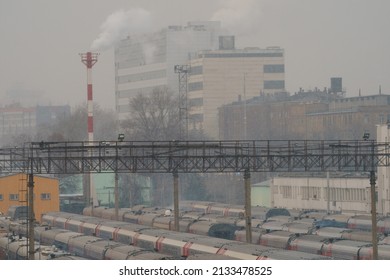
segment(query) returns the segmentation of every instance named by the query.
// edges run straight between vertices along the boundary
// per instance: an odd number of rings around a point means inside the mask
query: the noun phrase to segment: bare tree
[[[180,125],[179,98],[167,87],[156,87],[150,95],[138,95],[130,101],[130,105],[131,112],[126,120],[121,123],[121,125],[126,134],[126,139],[145,141],[168,141],[180,139]],[[172,204],[172,187],[173,182],[171,174],[149,174],[152,183],[150,196],[152,205],[166,206]],[[180,174],[180,182],[182,194],[181,195],[183,199],[200,199],[205,197],[205,191],[204,182],[201,176],[197,174]],[[195,140],[199,137],[206,138],[202,133],[197,132],[197,136],[189,134],[191,140]]]
[[[166,87],[156,87],[150,95],[144,95],[140,94],[130,101],[129,107],[130,105],[131,112],[128,119],[122,122],[122,127],[132,140],[138,140],[149,141],[156,140],[165,141],[178,139],[180,130],[179,109],[179,104],[178,99],[174,96],[173,92]]]
[[[74,109],[70,116],[64,117],[58,120],[58,122],[49,127],[42,127],[38,128],[38,132],[36,138],[40,141],[86,141],[88,136],[87,133],[87,118],[88,114],[86,105],[79,105]],[[96,141],[103,140],[116,140],[117,136],[118,122],[114,112],[110,110],[102,109],[98,104],[94,104],[94,138]]]

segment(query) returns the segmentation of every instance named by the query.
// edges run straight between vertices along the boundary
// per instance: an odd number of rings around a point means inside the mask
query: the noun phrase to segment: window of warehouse
[[[1,193],[0,195],[0,201],[4,200],[3,199],[3,195]]]
[[[283,80],[265,80],[264,83],[264,89],[284,89],[285,85],[285,81]]]
[[[15,201],[16,199],[16,201],[19,200],[19,195],[17,194],[10,194],[9,196],[9,200]]]
[[[49,193],[42,193],[41,196],[41,200],[50,200],[51,198],[51,194]]]

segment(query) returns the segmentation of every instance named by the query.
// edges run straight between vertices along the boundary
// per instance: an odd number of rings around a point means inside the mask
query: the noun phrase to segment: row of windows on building
[[[265,80],[264,83],[263,89],[268,90],[273,90],[277,89],[280,90],[284,90],[285,88],[285,81],[283,80]],[[188,90],[189,92],[194,91],[198,91],[203,90],[203,82],[194,82],[188,84]]]
[[[284,73],[285,71],[285,69],[284,64],[267,64],[263,65],[263,72],[266,73]],[[203,74],[203,66],[201,65],[197,65],[199,66],[191,66],[190,71],[189,70],[190,76]]]
[[[150,80],[164,78],[166,77],[166,70],[156,70],[152,71],[121,76],[117,77],[117,84],[128,83],[132,83],[140,81]],[[284,73],[284,64],[278,64],[276,65],[264,65],[263,68],[264,73]],[[284,89],[284,81],[264,81],[264,89]],[[198,75],[203,73],[203,66],[193,66],[190,71],[190,75]],[[199,89],[199,85],[199,81],[195,83],[191,83],[194,85],[189,84],[189,91],[197,90],[201,90],[203,87]],[[191,87],[196,87],[192,89]]]
[[[51,200],[51,194],[49,193],[41,193],[40,195],[40,199],[43,200]],[[19,201],[19,194],[9,194],[8,197],[9,201]],[[2,194],[0,194],[0,201],[3,201],[4,199],[4,195]],[[35,199],[35,195],[34,193],[34,197]],[[27,199],[27,198],[28,197],[24,198]]]
[[[274,194],[281,194],[283,198],[288,199],[296,199],[300,198],[304,200],[318,200],[343,201],[366,201],[366,190],[361,188],[353,188],[349,189],[345,188],[339,188],[329,187],[329,199],[328,196],[328,192],[327,188],[320,187],[306,186],[295,187],[291,186],[279,186],[278,188],[274,188]]]
[[[332,125],[341,123],[341,122],[345,124],[351,124],[353,121],[353,113],[347,114],[345,114],[341,113],[337,115],[335,113],[333,114],[323,118],[323,125]],[[386,114],[371,114],[371,118],[373,122],[376,122],[380,124],[384,124],[388,122],[389,119],[390,121],[390,114],[384,115]],[[363,123],[365,124],[369,124],[370,122],[370,114],[364,114],[363,119]]]
[[[202,53],[199,55],[200,57],[209,58],[245,58],[264,57],[283,57],[283,53],[281,52],[263,52],[259,53]]]
[[[138,73],[134,74],[121,76],[117,77],[117,82],[118,84],[127,83],[132,83],[140,81],[151,80],[165,78],[166,76],[166,70],[154,70],[156,71],[151,71],[142,73]]]

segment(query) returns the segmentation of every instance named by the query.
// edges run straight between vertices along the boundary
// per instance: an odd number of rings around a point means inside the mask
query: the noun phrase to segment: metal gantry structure
[[[190,72],[190,65],[174,65],[174,72],[178,74],[179,92],[179,107],[180,129],[180,140],[188,140],[188,134],[189,118],[188,109],[189,111],[188,104],[188,75]]]
[[[34,222],[32,192],[34,184],[33,179],[34,174],[133,173],[172,173],[174,180],[174,217],[177,230],[179,225],[178,178],[180,173],[215,173],[232,172],[244,174],[245,188],[245,211],[247,242],[251,242],[250,185],[250,173],[255,172],[324,172],[328,171],[369,172],[370,176],[373,243],[373,256],[377,258],[376,208],[375,195],[375,169],[380,166],[390,166],[390,148],[389,143],[381,143],[374,141],[342,141],[278,140],[272,141],[156,141],[152,142],[138,141],[48,142],[32,142],[22,147],[6,148],[0,149],[0,174],[6,174],[24,172],[29,174],[28,185],[30,192],[29,206],[31,210],[30,225]],[[34,233],[32,228],[29,238],[29,246],[33,246],[33,238]],[[31,247],[28,254],[33,258],[33,247]]]

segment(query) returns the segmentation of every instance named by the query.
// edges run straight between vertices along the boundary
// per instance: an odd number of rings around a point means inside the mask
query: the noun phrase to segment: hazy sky
[[[281,46],[285,51],[286,89],[293,93],[301,87],[305,89],[321,88],[330,86],[330,77],[341,77],[348,96],[356,96],[360,88],[363,95],[378,93],[380,84],[384,94],[390,94],[390,38],[389,34],[390,22],[390,1],[386,0],[130,0],[99,1],[95,0],[0,0],[0,104],[7,102],[6,92],[15,89],[30,90],[38,95],[33,101],[40,100],[39,94],[43,94],[47,103],[55,105],[69,104],[73,106],[86,102],[86,69],[80,60],[79,53],[89,51],[93,41],[97,39],[102,31],[103,24],[111,14],[120,11],[126,13],[141,9],[149,15],[149,27],[157,30],[170,25],[185,25],[188,21],[205,20],[221,20],[223,26],[236,36],[236,47],[254,47]],[[114,64],[113,47],[100,52],[99,60],[93,69],[94,100],[106,108],[114,108]],[[134,19],[131,30],[142,29],[141,23]]]

